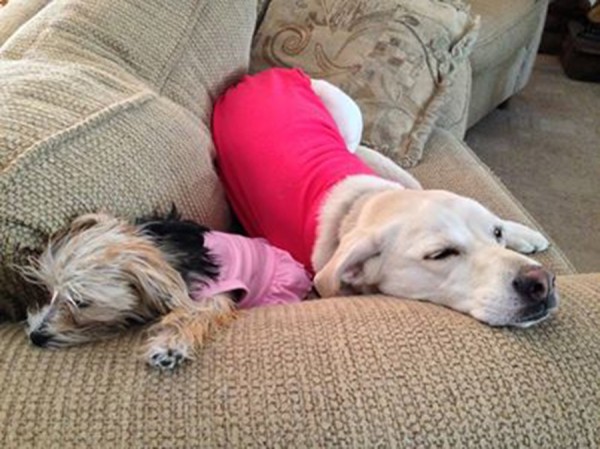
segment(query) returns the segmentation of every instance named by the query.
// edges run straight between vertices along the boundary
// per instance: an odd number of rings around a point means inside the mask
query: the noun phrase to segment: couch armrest
[[[469,0],[473,13],[481,16],[481,26],[479,38],[470,57],[473,76],[468,121],[470,127],[503,102],[522,89],[529,80],[541,38],[548,4],[548,0],[509,0],[505,1],[489,0]]]

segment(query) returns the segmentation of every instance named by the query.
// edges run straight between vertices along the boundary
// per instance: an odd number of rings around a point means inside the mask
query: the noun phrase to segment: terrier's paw
[[[174,370],[177,367],[185,360],[190,358],[188,351],[184,348],[158,346],[154,346],[147,351],[147,361],[150,366],[166,371]]]

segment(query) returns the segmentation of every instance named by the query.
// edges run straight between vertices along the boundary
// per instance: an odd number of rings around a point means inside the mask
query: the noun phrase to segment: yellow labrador
[[[555,276],[534,260],[520,253],[532,253],[546,249],[549,244],[542,234],[518,223],[501,219],[474,200],[442,190],[422,190],[418,181],[387,158],[359,145],[362,129],[361,113],[355,102],[339,89],[325,81],[313,80],[312,87],[332,115],[349,148],[385,177],[362,175],[348,177],[334,186],[322,207],[317,230],[317,238],[312,253],[312,263],[316,273],[315,286],[322,297],[362,293],[381,293],[401,298],[430,301],[470,315],[483,322],[496,326],[508,325],[526,327],[547,319],[558,307],[558,295],[554,286]]]

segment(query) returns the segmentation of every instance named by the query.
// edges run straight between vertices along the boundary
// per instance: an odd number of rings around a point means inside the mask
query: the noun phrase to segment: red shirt
[[[350,175],[366,174],[373,175],[373,171],[356,156],[348,151],[333,119],[311,87],[309,78],[299,69],[284,69],[274,68],[250,77],[246,76],[236,85],[228,89],[215,105],[213,116],[213,136],[217,151],[217,165],[230,202],[241,223],[250,236],[266,238],[271,244],[287,251],[309,271],[313,272],[311,256],[316,237],[317,218],[325,196],[334,185]]]

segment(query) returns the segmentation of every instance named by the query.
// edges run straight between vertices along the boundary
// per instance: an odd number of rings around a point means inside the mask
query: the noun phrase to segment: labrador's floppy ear
[[[397,232],[397,226],[391,226],[386,229],[357,229],[344,236],[340,244],[329,261],[315,276],[314,281],[315,287],[321,297],[330,297],[341,293],[343,283],[361,287],[364,281],[364,265],[370,259],[382,253],[391,236]]]

